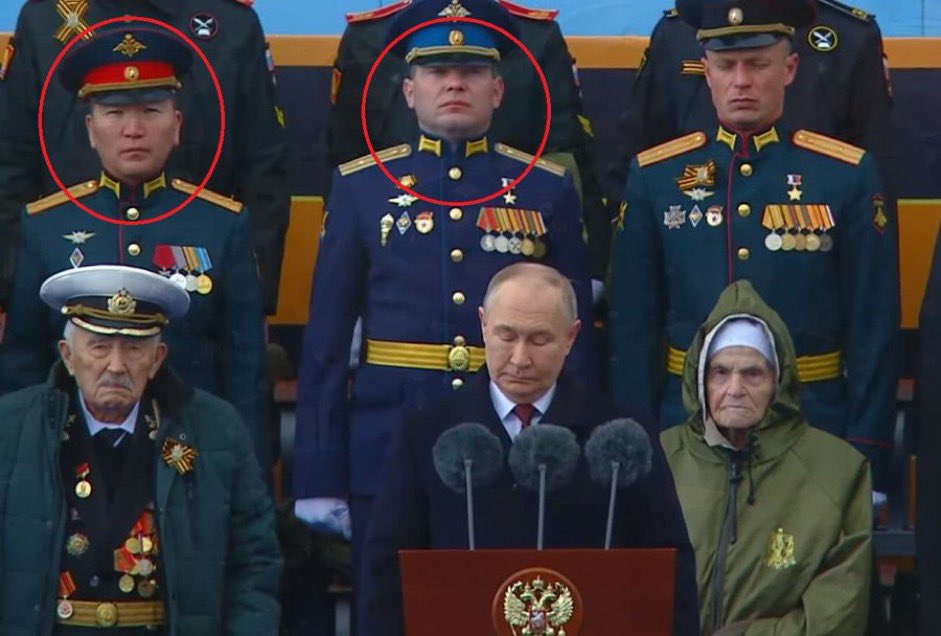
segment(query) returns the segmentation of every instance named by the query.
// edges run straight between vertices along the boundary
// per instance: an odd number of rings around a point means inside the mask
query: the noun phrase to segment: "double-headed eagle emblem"
[[[514,636],[567,636],[565,626],[573,617],[575,610],[575,602],[571,591],[563,582],[546,583],[539,575],[530,582],[516,581],[507,588],[504,597],[504,616],[511,629]]]

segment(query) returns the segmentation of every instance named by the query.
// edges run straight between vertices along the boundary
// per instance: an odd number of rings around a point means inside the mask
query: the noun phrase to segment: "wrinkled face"
[[[507,397],[517,403],[532,403],[542,396],[556,380],[579,331],[581,321],[568,319],[560,290],[540,282],[523,279],[510,279],[498,287],[491,296],[488,307],[479,309],[488,372],[491,378]]]
[[[440,137],[450,140],[464,139],[482,136],[489,128],[494,110],[500,105],[504,90],[503,79],[496,75],[491,65],[449,65],[413,66],[411,77],[403,81],[403,92],[408,106],[414,110],[421,129]]]
[[[745,132],[759,131],[769,126],[780,117],[783,111],[785,89],[794,79],[798,63],[796,54],[790,52],[790,42],[782,39],[773,45],[761,48],[725,51],[706,51],[704,60],[706,77],[719,120],[725,124]]]
[[[772,367],[768,362],[757,350],[743,346],[735,346],[722,349],[711,357],[708,363],[705,378],[705,386],[709,411],[718,427],[733,429],[746,429],[758,424],[767,412],[775,393],[776,381]]]
[[[154,177],[163,170],[174,147],[179,144],[182,121],[182,115],[175,107],[171,98],[158,102],[112,106],[93,103],[86,122],[91,147],[96,150],[106,171],[113,177],[128,184],[137,185]]]
[[[100,335],[78,328],[73,331],[71,341],[63,340],[59,342],[60,353],[67,370],[74,377],[88,408],[95,417],[103,422],[121,422],[140,399],[148,381],[154,377],[166,356],[167,346],[156,338],[139,338]]]

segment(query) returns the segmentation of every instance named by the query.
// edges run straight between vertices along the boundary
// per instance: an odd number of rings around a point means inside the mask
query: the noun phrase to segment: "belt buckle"
[[[106,602],[98,605],[95,611],[96,622],[99,627],[112,627],[118,623],[118,612],[117,607],[114,603]]]
[[[450,347],[447,356],[449,369],[453,371],[463,372],[468,370],[470,366],[470,351],[465,345],[465,339],[459,336],[454,339],[454,345]]]

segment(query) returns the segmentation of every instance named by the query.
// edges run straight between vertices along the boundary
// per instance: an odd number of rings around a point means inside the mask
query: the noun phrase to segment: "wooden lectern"
[[[676,551],[672,549],[573,549],[569,550],[420,550],[400,551],[406,636],[520,636],[525,633],[537,635],[563,633],[569,636],[670,636],[672,623]]]

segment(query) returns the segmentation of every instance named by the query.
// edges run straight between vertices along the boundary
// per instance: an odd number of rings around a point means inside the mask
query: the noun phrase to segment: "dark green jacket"
[[[155,400],[162,419],[155,447],[159,449],[167,436],[184,440],[198,452],[193,471],[182,477],[155,453],[155,501],[164,575],[163,594],[167,612],[167,636],[245,635],[254,636],[277,634],[278,617],[277,586],[281,565],[272,503],[262,481],[248,433],[232,406],[202,391],[188,389],[163,369],[151,383],[144,398]],[[46,382],[0,398],[0,632],[5,636],[47,636],[53,632],[60,557],[63,551],[66,510],[58,456],[73,383],[59,363]]]

